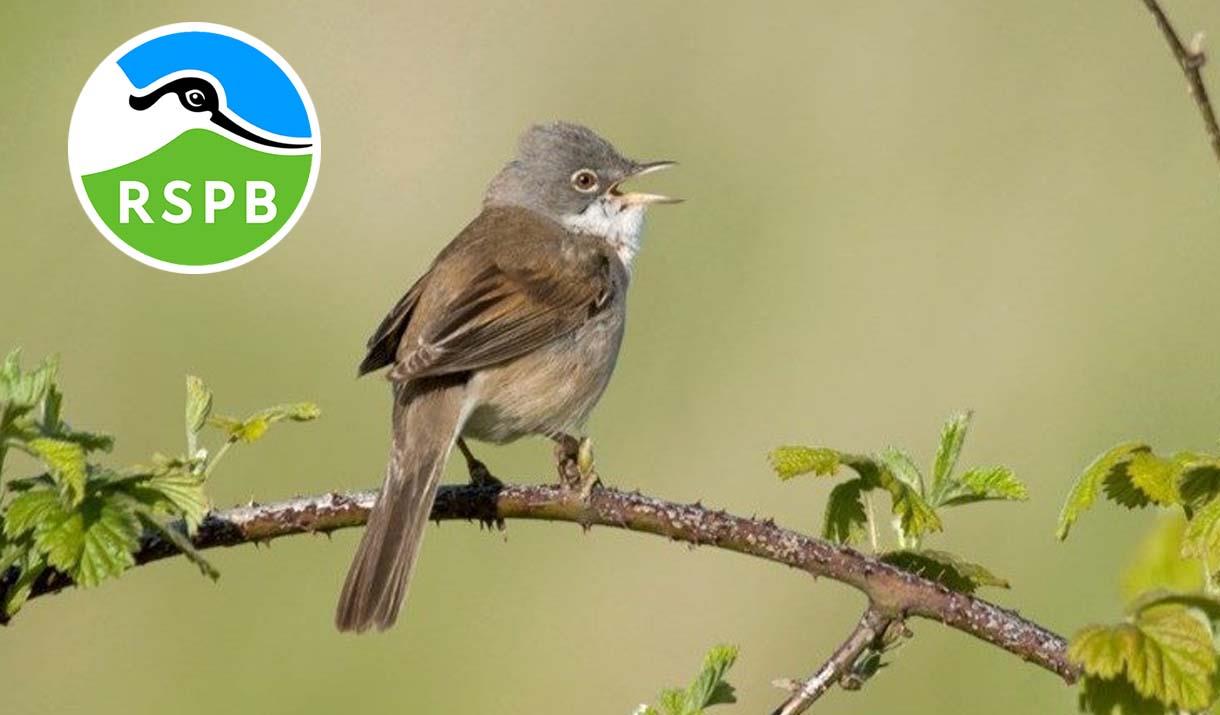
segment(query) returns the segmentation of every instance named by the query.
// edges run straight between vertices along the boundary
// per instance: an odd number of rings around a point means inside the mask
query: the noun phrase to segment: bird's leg
[[[600,480],[594,468],[594,463],[591,440],[587,437],[576,438],[562,433],[555,436],[557,467],[561,483],[566,488],[578,491],[582,499],[588,499],[594,487],[600,485]]]
[[[503,482],[491,474],[486,465],[475,457],[463,438],[457,437],[456,444],[466,460],[471,484],[477,487],[503,487]]]

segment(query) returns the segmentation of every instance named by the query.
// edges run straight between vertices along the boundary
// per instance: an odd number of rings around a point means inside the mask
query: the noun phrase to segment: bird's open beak
[[[636,192],[623,193],[620,189],[622,183],[629,180],[674,166],[678,162],[665,160],[645,163],[636,165],[631,173],[625,178],[611,187],[610,194],[625,206],[636,205],[667,204],[681,203],[684,199],[671,197],[659,194]]]

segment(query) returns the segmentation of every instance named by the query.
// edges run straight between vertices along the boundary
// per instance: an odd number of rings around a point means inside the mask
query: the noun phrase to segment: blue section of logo
[[[185,70],[203,71],[215,77],[223,86],[228,110],[255,126],[272,133],[289,137],[310,138],[312,133],[306,109],[292,82],[276,64],[258,50],[234,38],[207,32],[182,32],[156,38],[132,50],[118,60],[119,66],[136,88],[142,90],[169,74]]]

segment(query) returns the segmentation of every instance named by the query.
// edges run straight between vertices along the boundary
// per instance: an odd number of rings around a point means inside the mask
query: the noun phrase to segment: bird
[[[194,76],[184,76],[169,81],[142,95],[131,94],[128,100],[130,108],[137,111],[144,111],[155,105],[164,95],[172,93],[176,95],[182,107],[190,112],[207,114],[210,122],[232,134],[254,143],[264,146],[282,149],[302,149],[310,147],[311,143],[296,143],[284,142],[261,135],[246,128],[229,116],[216,84],[204,77]]]
[[[636,162],[621,155],[611,143],[587,127],[566,121],[531,126],[520,138],[516,154],[488,184],[480,213],[447,245],[386,316],[369,339],[359,375],[385,368],[392,390],[392,442],[384,480],[346,578],[335,613],[336,628],[346,632],[387,629],[396,622],[413,570],[443,469],[454,444],[465,457],[472,484],[495,487],[499,482],[469,448],[468,438],[500,445],[533,434],[554,439],[572,477],[567,486],[587,500],[597,481],[588,437],[576,437],[605,389],[617,362],[626,319],[626,295],[648,207],[682,201],[665,195],[623,191],[623,182],[675,165],[673,161]]]

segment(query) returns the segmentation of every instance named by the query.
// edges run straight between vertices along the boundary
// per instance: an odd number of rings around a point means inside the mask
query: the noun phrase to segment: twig
[[[657,535],[697,545],[709,545],[782,564],[845,583],[865,593],[877,611],[895,619],[911,615],[931,619],[984,640],[1052,672],[1072,684],[1079,676],[1079,669],[1067,660],[1065,639],[1013,612],[970,595],[951,591],[941,585],[866,556],[854,550],[779,527],[772,520],[748,519],[697,505],[680,504],[611,489],[595,489],[587,502],[561,487],[510,485],[502,487],[445,486],[441,489],[431,515],[434,520],[475,520],[489,525],[505,519],[527,519],[578,523],[585,527],[604,526]],[[266,505],[252,505],[212,513],[205,519],[193,540],[200,549],[260,542],[295,534],[325,532],[364,524],[377,493],[368,491],[307,497]],[[165,540],[149,534],[135,557],[141,565],[179,553]],[[68,576],[48,571],[34,586],[33,597],[55,592],[72,585]],[[0,595],[12,584],[13,572],[0,576]]]
[[[798,715],[806,710],[846,673],[850,670],[857,660],[865,651],[878,646],[878,641],[892,622],[892,618],[874,609],[870,606],[847,638],[804,684],[800,686],[789,698],[774,711],[771,715]]]
[[[1201,69],[1205,64],[1207,59],[1198,39],[1189,47],[1183,42],[1157,0],[1142,0],[1152,14],[1165,37],[1175,58],[1186,76],[1189,91],[1195,101],[1202,116],[1211,147],[1218,160],[1220,160],[1220,126],[1201,75]]]

